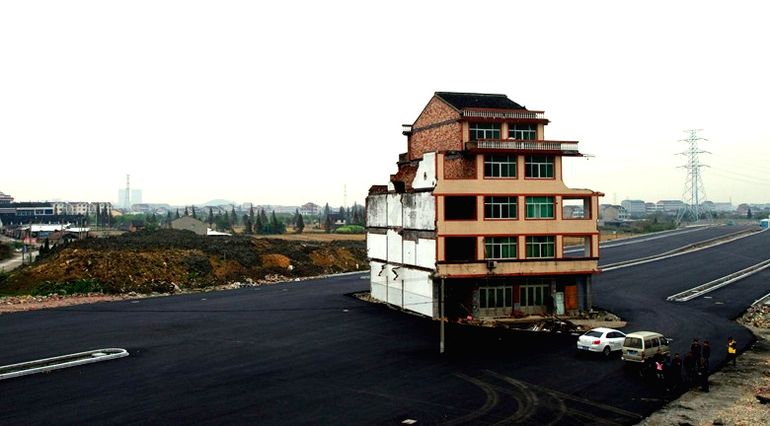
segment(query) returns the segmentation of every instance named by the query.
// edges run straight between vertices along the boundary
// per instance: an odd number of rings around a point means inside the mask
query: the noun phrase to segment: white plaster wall
[[[386,260],[387,256],[386,248],[387,246],[387,236],[383,234],[377,234],[369,233],[367,236],[367,252],[369,258],[374,258]]]
[[[402,237],[395,231],[391,229],[387,229],[387,256],[386,260],[391,262],[402,263]]]
[[[387,226],[386,221],[386,204],[387,194],[378,194],[376,195],[369,195],[367,198],[367,226],[382,227]]]
[[[436,269],[436,239],[418,239],[416,246],[415,244],[416,258],[415,265],[425,268]]]
[[[431,192],[422,192],[420,193],[413,193],[403,194],[404,198],[404,228],[424,230],[435,230],[435,201]]]
[[[393,193],[395,194],[387,194],[387,226],[399,227],[403,226],[402,223],[402,213],[401,194]]]
[[[423,158],[419,163],[415,178],[413,179],[412,186],[415,189],[423,189],[435,187],[436,183],[435,159],[436,153],[434,152],[423,154]]]
[[[425,271],[405,268],[401,268],[400,274],[403,274],[403,309],[419,313],[429,317],[433,317],[433,283],[430,277],[430,273]]]
[[[381,301],[385,301],[386,288],[385,290],[386,277],[385,272],[381,274],[379,273],[382,271],[383,263],[374,261],[370,261],[370,278],[371,288],[370,293],[373,298]]]
[[[403,240],[403,263],[409,265],[416,265],[416,241]]]

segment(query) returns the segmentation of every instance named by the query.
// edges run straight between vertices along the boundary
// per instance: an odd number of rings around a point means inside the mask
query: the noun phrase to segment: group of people
[[[694,338],[689,350],[682,359],[679,353],[675,353],[673,358],[669,355],[664,356],[659,353],[654,358],[651,366],[655,372],[654,376],[659,384],[665,387],[667,391],[672,391],[685,386],[690,389],[700,387],[702,391],[709,392],[709,371],[711,352],[711,346],[708,340],[700,342],[699,338]],[[727,363],[731,362],[736,366],[737,348],[736,341],[730,336],[727,342]]]

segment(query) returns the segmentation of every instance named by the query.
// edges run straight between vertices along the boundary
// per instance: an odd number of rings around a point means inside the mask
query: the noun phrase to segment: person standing
[[[691,345],[691,351],[696,362],[696,366],[695,366],[697,369],[697,363],[700,359],[702,354],[701,347],[698,337],[695,337]]]
[[[708,363],[705,358],[701,357],[698,363],[698,376],[701,388],[701,390],[705,392],[709,392],[709,372]]]
[[[736,366],[737,350],[737,343],[731,335],[728,339],[727,348],[727,358],[726,363],[729,364],[731,360],[734,366]]]
[[[675,353],[673,360],[671,362],[670,375],[672,382],[671,388],[674,390],[678,390],[681,386],[682,382],[682,360],[679,353]]]
[[[693,375],[695,368],[695,360],[691,351],[689,351],[685,356],[683,363],[685,376],[685,380],[688,387],[692,387],[693,383]]]
[[[701,350],[702,352],[702,356],[706,361],[708,367],[710,364],[710,359],[711,349],[710,344],[708,340],[704,340]]]

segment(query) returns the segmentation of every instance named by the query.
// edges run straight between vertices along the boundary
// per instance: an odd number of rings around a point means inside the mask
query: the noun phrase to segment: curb
[[[8,379],[33,374],[71,367],[126,357],[130,354],[124,349],[120,348],[106,348],[88,351],[32,361],[8,365],[4,366],[0,366],[0,380]]]
[[[718,289],[740,280],[770,267],[770,258],[754,265],[709,282],[670,296],[666,298],[667,301],[686,302],[694,298]]]

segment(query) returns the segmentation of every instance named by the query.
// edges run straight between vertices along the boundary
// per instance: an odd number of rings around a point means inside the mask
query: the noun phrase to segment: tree
[[[170,210],[167,211],[166,220],[166,225],[169,229],[171,226],[172,219],[172,215],[170,211]]]
[[[302,233],[304,229],[304,220],[301,214],[297,211],[297,217],[295,223],[295,232],[298,233]]]
[[[213,227],[214,219],[213,211],[212,207],[209,207],[208,223],[210,228]]]
[[[281,234],[285,233],[285,225],[281,222],[278,221],[275,211],[272,211],[270,222],[270,226],[273,234]]]
[[[231,218],[231,228],[238,225],[238,217],[235,210],[234,205],[233,205],[231,209],[230,220]]]
[[[185,216],[189,216],[189,212],[187,206],[185,206],[184,215]]]
[[[192,212],[191,214],[193,218],[197,219],[196,212],[194,204],[191,208],[191,212]]]
[[[146,229],[150,231],[154,231],[157,230],[158,226],[158,219],[154,211],[149,217],[146,217],[145,221],[145,225]]]
[[[269,220],[264,209],[260,209],[260,211],[259,215],[262,225],[259,232],[261,234],[268,234],[272,233],[272,229],[271,229]]]
[[[328,202],[327,202],[323,210],[323,215],[324,219],[329,216],[329,215],[331,211]]]
[[[242,218],[242,221],[244,226],[244,230],[243,232],[248,235],[252,233],[251,224],[248,214],[244,214]]]
[[[175,213],[176,219],[177,219],[181,218],[180,217],[179,209],[177,207],[176,211],[176,215]]]
[[[261,234],[263,231],[264,223],[262,222],[261,215],[257,215],[256,218],[256,223],[255,221],[253,232],[257,234]]]
[[[101,211],[100,206],[97,202],[96,207],[96,212],[95,216],[96,222],[95,220],[97,229],[98,228],[101,221]]]
[[[249,220],[251,224],[254,224],[255,222],[255,214],[253,204],[250,208],[249,215]]]
[[[229,214],[225,209],[224,216],[225,229],[230,228],[232,223],[229,216]]]
[[[748,219],[752,219],[753,218],[753,214],[752,213],[751,208],[748,208],[747,213],[747,217]]]
[[[331,216],[327,215],[325,220],[324,227],[326,233],[330,233],[332,229],[333,224],[332,223]]]

